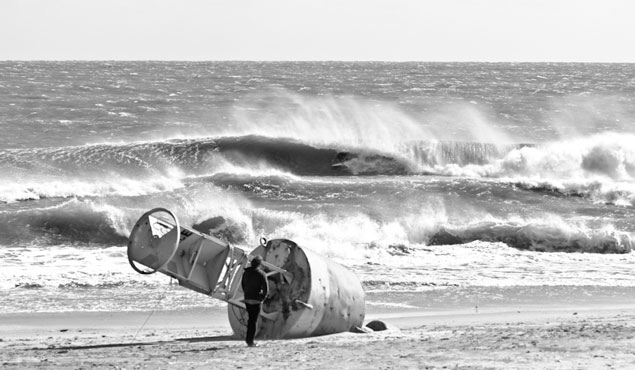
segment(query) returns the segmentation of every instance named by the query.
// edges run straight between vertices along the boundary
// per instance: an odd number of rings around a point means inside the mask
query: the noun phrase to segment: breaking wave
[[[5,245],[28,245],[33,243],[47,245],[55,245],[71,243],[94,243],[110,245],[125,245],[128,239],[116,230],[115,223],[106,212],[101,212],[92,204],[75,200],[71,200],[60,204],[52,206],[12,212],[7,211],[0,213],[0,244]]]
[[[120,144],[104,144],[72,147],[4,150],[0,152],[0,169],[11,175],[0,181],[0,201],[7,203],[16,201],[58,197],[62,198],[118,195],[125,196],[143,195],[182,188],[190,182],[196,182],[205,177],[212,179],[214,175],[240,173],[252,176],[292,175],[297,176],[330,176],[390,174],[395,175],[411,173],[403,159],[396,159],[371,150],[345,153],[351,160],[353,155],[358,166],[344,167],[337,158],[343,152],[338,148],[321,148],[288,139],[251,136],[183,140],[172,140],[160,142]]]
[[[289,176],[377,176],[434,175],[485,178],[517,184],[520,189],[585,197],[614,204],[633,204],[635,197],[635,139],[635,135],[606,133],[594,136],[538,145],[522,144],[500,144],[442,141],[417,141],[405,142],[389,151],[366,147],[341,147],[336,144],[313,145],[295,139],[258,136],[230,136],[217,138],[179,139],[158,142],[90,145],[74,147],[0,150],[0,169],[11,175],[0,181],[0,202],[9,202],[47,198],[90,197],[115,195],[128,196],[143,195],[175,190],[206,179],[213,182],[228,174],[254,177]]]
[[[60,245],[82,243],[98,246],[125,245],[131,228],[140,215],[159,204],[173,210],[182,224],[215,236],[234,244],[250,248],[250,244],[261,236],[289,238],[303,244],[317,246],[319,253],[344,259],[357,259],[376,249],[393,256],[408,256],[411,246],[466,244],[474,241],[501,242],[515,249],[548,252],[624,253],[632,251],[631,235],[608,226],[592,229],[560,219],[544,221],[527,220],[509,221],[497,220],[465,223],[458,227],[434,211],[382,221],[364,213],[343,214],[324,212],[309,214],[256,208],[248,201],[230,193],[206,188],[162,197],[160,201],[146,198],[121,200],[121,204],[107,204],[91,200],[72,199],[56,205],[13,212],[7,211],[0,213],[0,245]]]
[[[633,247],[633,242],[629,234],[616,232],[615,230],[599,230],[591,232],[566,225],[556,225],[536,223],[523,224],[507,222],[483,222],[458,228],[454,227],[442,227],[429,238],[429,245],[442,245],[463,244],[475,241],[496,242],[502,242],[511,247],[521,250],[548,252],[615,253],[629,253]]]
[[[492,160],[483,161],[476,166],[471,163],[464,165],[457,160],[451,162],[447,168],[437,166],[437,170],[449,174],[461,174],[466,176],[527,178],[560,180],[577,179],[604,179],[616,181],[635,181],[635,134],[623,134],[605,133],[595,135],[551,142],[538,145],[520,145],[500,151],[487,150],[489,157],[497,157]]]
[[[191,183],[208,180],[222,182],[228,175],[256,177],[323,176],[360,176],[432,174],[428,171],[417,169],[422,161],[430,164],[447,163],[482,163],[495,154],[500,154],[496,147],[488,144],[454,143],[415,143],[407,147],[404,152],[386,153],[369,148],[355,149],[335,147],[318,147],[291,139],[254,136],[210,138],[141,143],[92,145],[73,147],[5,150],[0,152],[0,168],[14,176],[0,181],[0,201],[9,202],[50,198],[115,196],[138,196],[180,189]],[[408,150],[416,156],[409,158]]]
[[[126,245],[132,227],[139,217],[148,210],[160,205],[175,210],[184,225],[188,225],[202,232],[211,234],[234,243],[241,243],[255,237],[249,232],[252,228],[249,213],[249,203],[237,196],[233,196],[214,188],[206,188],[192,191],[192,194],[174,193],[164,194],[158,198],[149,197],[115,198],[107,201],[75,198],[58,202],[46,202],[48,205],[0,212],[0,245],[9,246],[32,245],[51,246],[84,244],[97,247]]]
[[[555,182],[541,181],[523,180],[514,183],[515,187],[525,190],[558,197],[577,197],[589,199],[594,202],[620,206],[635,206],[635,183],[623,182],[604,182],[600,181],[576,182]]]
[[[363,214],[351,215],[344,217],[322,215],[304,216],[296,214],[257,211],[254,215],[254,226],[266,234],[288,237],[302,244],[319,248],[318,253],[347,260],[354,260],[377,252],[384,256],[408,257],[414,248],[427,245],[442,245],[465,244],[476,241],[489,242],[501,242],[514,249],[547,252],[568,252],[614,254],[629,253],[633,247],[632,235],[609,226],[597,229],[591,229],[562,220],[538,221],[531,220],[474,222],[457,227],[450,222],[441,220],[435,221],[436,214],[413,215],[382,223]]]

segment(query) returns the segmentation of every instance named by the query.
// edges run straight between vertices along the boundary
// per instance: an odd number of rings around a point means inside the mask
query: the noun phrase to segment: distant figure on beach
[[[254,339],[257,321],[261,308],[261,304],[268,294],[268,284],[266,274],[260,268],[262,261],[262,256],[255,256],[251,262],[251,266],[244,269],[241,283],[244,294],[244,301],[248,315],[248,321],[246,337],[246,342],[249,347],[255,346]]]

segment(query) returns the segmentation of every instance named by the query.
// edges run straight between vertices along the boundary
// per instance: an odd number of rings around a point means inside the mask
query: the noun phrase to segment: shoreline
[[[83,311],[16,313],[0,313],[0,335],[8,332],[36,330],[53,328],[61,325],[70,328],[117,328],[131,330],[136,327],[154,327],[183,329],[193,327],[203,328],[211,330],[231,330],[225,306],[220,308],[194,308],[179,310],[143,311]],[[450,325],[454,322],[460,323],[479,322],[493,323],[512,319],[516,316],[525,320],[529,318],[556,317],[564,315],[607,314],[625,312],[635,312],[635,302],[630,304],[611,305],[591,303],[583,306],[545,305],[527,305],[514,307],[502,306],[457,309],[451,310],[395,310],[367,311],[365,323],[374,320],[380,320],[393,325],[398,329],[409,329],[415,326],[441,322]]]
[[[635,303],[615,306],[590,302],[583,306],[548,305],[541,308],[533,304],[512,311],[505,307],[486,307],[476,312],[463,309],[451,311],[413,311],[369,312],[365,322],[378,318],[388,324],[389,330],[364,334],[345,333],[300,339],[258,341],[260,347],[248,349],[240,338],[234,338],[224,309],[144,312],[75,312],[20,314],[0,314],[0,362],[5,369],[32,368],[115,368],[119,369],[194,368],[234,368],[251,369],[290,367],[297,369],[338,368],[362,369],[371,368],[391,369],[412,368],[464,368],[468,369],[551,368],[557,369],[614,367],[623,368],[635,365]]]

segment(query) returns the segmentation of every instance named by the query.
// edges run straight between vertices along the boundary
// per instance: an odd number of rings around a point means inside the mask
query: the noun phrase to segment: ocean
[[[299,62],[4,62],[0,67],[0,313],[217,308],[225,303],[178,287],[167,276],[136,274],[126,259],[126,240],[136,220],[148,210],[159,206],[172,210],[183,223],[250,251],[261,237],[291,239],[303,247],[351,267],[363,281],[369,309],[450,310],[494,304],[530,304],[537,299],[571,303],[589,297],[609,303],[632,299],[635,288],[633,246],[635,206],[635,64]]]

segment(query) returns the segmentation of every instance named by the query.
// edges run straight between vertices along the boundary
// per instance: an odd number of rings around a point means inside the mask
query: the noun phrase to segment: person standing
[[[268,293],[268,284],[266,275],[260,267],[263,260],[261,256],[255,256],[251,262],[251,266],[244,269],[241,283],[244,294],[244,301],[248,315],[248,320],[246,338],[246,342],[249,347],[256,346],[254,339],[257,321],[261,308],[262,301],[265,299]]]

